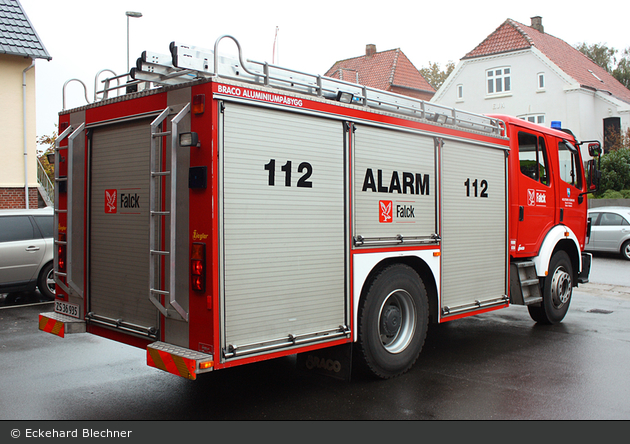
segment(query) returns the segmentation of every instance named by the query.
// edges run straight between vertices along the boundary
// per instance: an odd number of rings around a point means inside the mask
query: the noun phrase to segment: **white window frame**
[[[485,74],[486,90],[486,96],[498,96],[512,93],[511,83],[511,66],[499,66],[486,70]]]
[[[463,100],[463,84],[459,84],[456,86],[456,90],[457,100]]]
[[[537,114],[528,114],[520,115],[517,117],[528,122],[535,123],[540,125],[544,125],[546,121],[546,115],[543,113],[539,113]]]
[[[546,84],[545,73],[542,72],[537,74],[537,90],[540,91],[544,91],[546,88]]]

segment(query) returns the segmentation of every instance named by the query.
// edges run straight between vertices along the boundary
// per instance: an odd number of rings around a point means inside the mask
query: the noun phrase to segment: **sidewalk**
[[[608,284],[592,283],[590,282],[585,284],[581,284],[577,287],[577,291],[584,291],[596,296],[604,296],[621,298],[626,299],[630,299],[630,287],[618,285]]]

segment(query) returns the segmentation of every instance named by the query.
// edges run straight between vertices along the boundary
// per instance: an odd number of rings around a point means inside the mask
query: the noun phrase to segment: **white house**
[[[550,127],[554,121],[561,122],[562,128],[570,129],[579,140],[599,140],[605,143],[605,134],[610,130],[618,132],[630,128],[630,90],[626,88],[604,69],[567,43],[544,32],[541,17],[532,17],[531,27],[508,19],[463,58],[431,100],[436,103],[483,114],[505,114],[515,116]],[[582,153],[588,159],[588,153]]]

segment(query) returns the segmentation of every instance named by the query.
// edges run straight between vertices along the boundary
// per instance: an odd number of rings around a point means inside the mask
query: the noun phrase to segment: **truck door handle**
[[[26,251],[36,251],[40,250],[40,247],[34,246],[30,246],[26,248]]]
[[[524,208],[525,207],[521,206],[519,208],[519,221],[523,221],[524,219]]]

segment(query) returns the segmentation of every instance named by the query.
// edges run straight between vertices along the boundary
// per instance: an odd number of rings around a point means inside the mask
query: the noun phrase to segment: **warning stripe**
[[[179,376],[192,380],[196,379],[195,367],[196,365],[194,360],[188,359],[173,355],[167,352],[149,348],[147,348],[147,365],[154,367]]]
[[[44,316],[40,314],[39,317],[39,329],[45,332],[51,333],[58,336],[64,338],[65,330],[65,326],[64,322],[60,321],[50,318]]]

